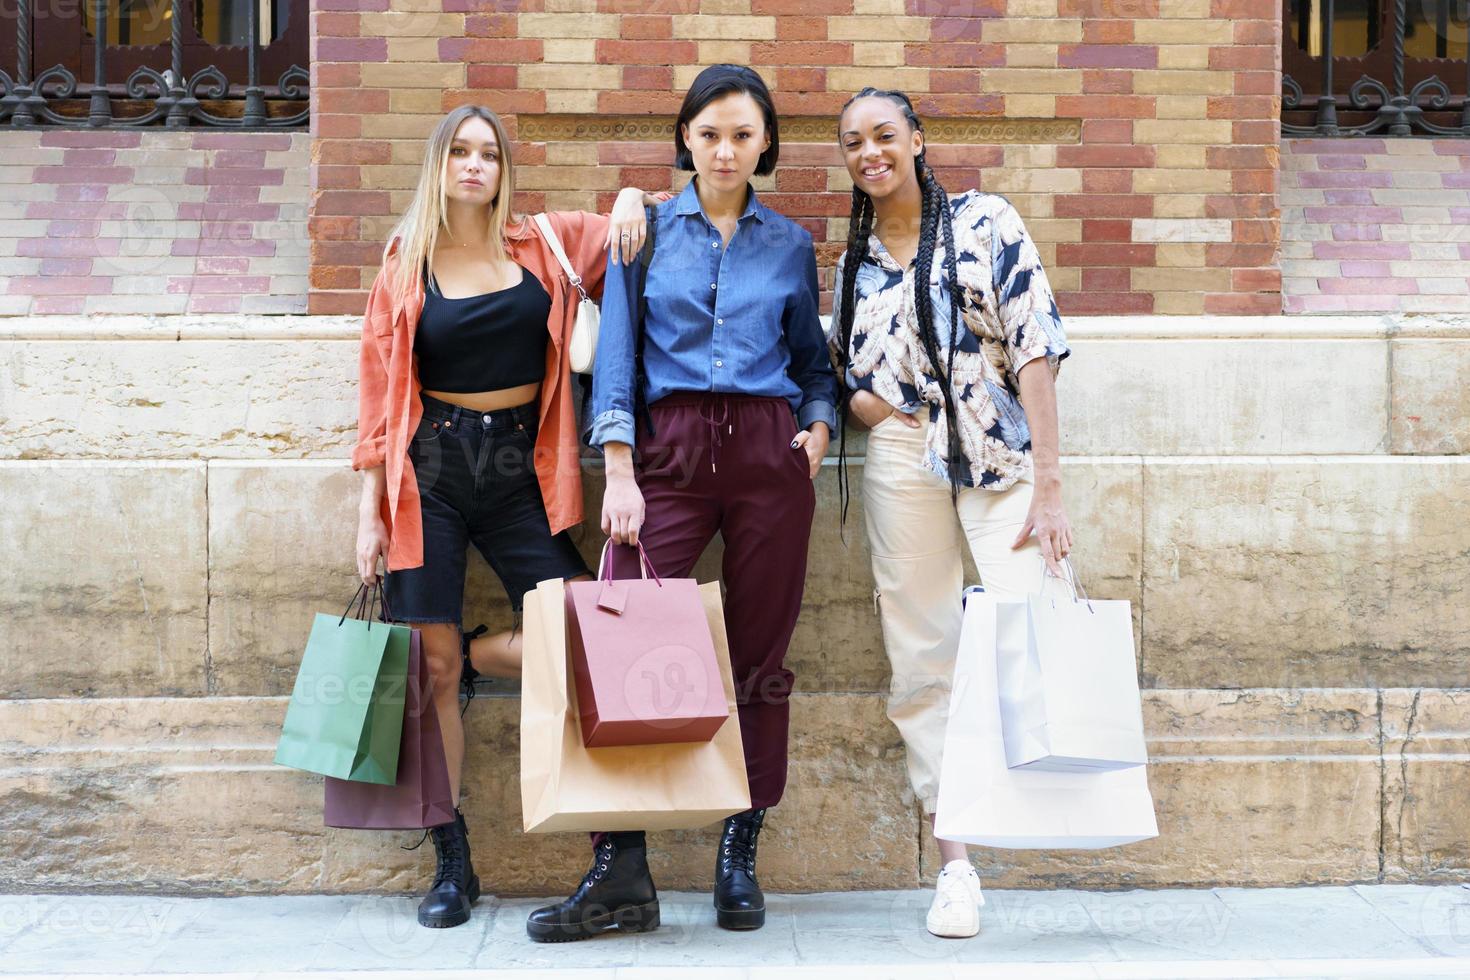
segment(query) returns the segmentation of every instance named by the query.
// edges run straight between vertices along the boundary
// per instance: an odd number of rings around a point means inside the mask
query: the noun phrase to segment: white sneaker
[[[985,904],[978,875],[967,859],[958,859],[948,863],[939,874],[935,895],[926,919],[927,930],[935,936],[950,938],[966,938],[976,936],[980,927],[980,906]]]

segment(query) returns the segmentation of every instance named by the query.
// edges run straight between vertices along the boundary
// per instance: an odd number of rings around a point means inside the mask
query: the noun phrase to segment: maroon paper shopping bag
[[[421,650],[421,633],[414,629],[411,635],[404,715],[396,784],[384,785],[324,777],[324,825],[331,827],[359,829],[421,829],[448,823],[455,819],[440,726],[432,698],[431,677]]]
[[[598,747],[710,741],[730,715],[713,641],[698,586],[694,579],[659,579],[639,545],[640,561],[648,578],[612,581],[605,546],[598,581],[567,584],[566,593],[567,631],[583,741],[586,747]]]

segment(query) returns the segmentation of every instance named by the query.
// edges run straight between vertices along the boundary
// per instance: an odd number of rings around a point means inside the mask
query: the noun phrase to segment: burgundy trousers
[[[650,406],[656,434],[650,438],[639,424],[635,474],[647,508],[639,538],[659,576],[689,578],[694,565],[718,531],[723,538],[724,613],[753,809],[774,806],[782,797],[786,783],[790,693],[794,674],[783,665],[801,606],[815,497],[805,450],[790,447],[797,430],[789,402],[779,398],[712,393],[675,393]],[[614,577],[631,578],[640,575],[636,548],[616,547],[612,558]]]

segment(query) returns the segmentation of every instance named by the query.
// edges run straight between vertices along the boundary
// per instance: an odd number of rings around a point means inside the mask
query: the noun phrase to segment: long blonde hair
[[[504,258],[503,234],[510,217],[513,186],[512,147],[501,120],[491,108],[477,105],[464,105],[451,110],[438,124],[428,139],[418,182],[412,201],[391,233],[383,254],[385,262],[395,239],[399,240],[398,254],[399,264],[393,286],[400,295],[406,293],[417,278],[423,275],[426,262],[431,263],[440,230],[447,230],[447,198],[444,175],[452,142],[461,124],[469,118],[482,118],[493,128],[499,147],[499,179],[497,193],[491,206],[489,247],[491,255],[497,262]]]

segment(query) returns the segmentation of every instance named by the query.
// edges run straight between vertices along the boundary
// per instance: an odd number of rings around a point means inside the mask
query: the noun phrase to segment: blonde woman
[[[512,215],[512,147],[499,117],[487,107],[463,106],[448,113],[430,136],[415,195],[388,242],[365,314],[359,366],[359,435],[351,463],[363,476],[356,551],[358,572],[364,583],[376,583],[380,558],[385,564],[384,594],[390,617],[420,630],[448,765],[457,818],[430,831],[437,854],[436,876],[417,913],[422,926],[451,927],[467,921],[479,891],[458,800],[465,739],[457,705],[463,664],[470,663],[471,645],[461,626],[467,546],[473,543],[500,577],[518,613],[524,594],[545,578],[579,578],[589,574],[566,529],[582,521],[579,451],[567,351],[578,296],[534,221]],[[600,295],[609,241],[630,261],[643,244],[645,196],[630,188],[620,194],[612,217],[583,212],[551,212],[547,217],[588,293]],[[487,674],[518,676],[519,644],[509,633],[477,640],[472,657]]]

